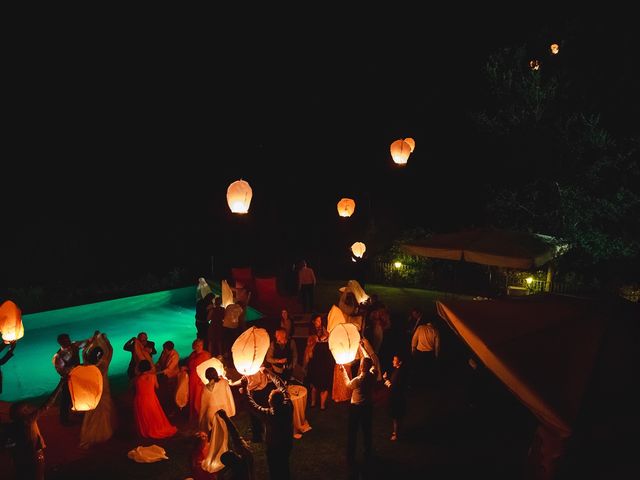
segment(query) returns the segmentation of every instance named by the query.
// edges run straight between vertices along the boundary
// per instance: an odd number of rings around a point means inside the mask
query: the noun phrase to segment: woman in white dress
[[[228,450],[228,431],[225,422],[215,413],[222,408],[229,417],[235,416],[236,411],[234,399],[227,379],[219,376],[215,368],[211,367],[206,370],[205,375],[209,383],[204,387],[202,395],[199,422],[200,431],[209,432],[209,449],[206,456],[202,462],[202,468],[208,472],[216,472],[225,467],[220,459],[221,455]]]
[[[110,389],[108,377],[108,370],[113,354],[113,348],[105,334],[96,331],[94,335],[87,346],[83,351],[83,363],[96,365],[102,373],[103,381],[103,389],[101,398],[96,408],[85,413],[84,416],[80,434],[80,446],[88,449],[91,445],[109,440],[112,436],[114,431],[116,421],[115,412],[115,407],[110,393]]]

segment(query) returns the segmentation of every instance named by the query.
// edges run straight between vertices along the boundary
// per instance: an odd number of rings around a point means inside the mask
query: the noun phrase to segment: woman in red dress
[[[145,438],[153,438],[157,439],[171,437],[177,432],[177,428],[169,422],[161,406],[156,393],[158,387],[158,383],[156,375],[151,369],[151,363],[147,360],[141,360],[138,365],[139,374],[134,378],[135,394],[133,404],[134,416],[138,433]]]
[[[199,364],[211,358],[211,354],[206,350],[204,350],[204,343],[202,339],[195,339],[192,344],[192,351],[188,358],[189,392],[189,397],[190,419],[194,419],[198,420],[201,404],[201,400],[204,384],[198,375],[196,369]]]

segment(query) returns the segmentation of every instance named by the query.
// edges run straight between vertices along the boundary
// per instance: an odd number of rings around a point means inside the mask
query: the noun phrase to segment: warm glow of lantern
[[[241,334],[236,340],[232,346],[232,357],[236,370],[242,375],[251,375],[258,372],[263,362],[270,345],[270,340],[268,332],[265,329],[252,326]]]
[[[95,409],[99,402],[103,391],[103,378],[99,368],[94,365],[80,365],[73,368],[70,372],[68,380],[68,384],[72,402],[72,409],[75,411],[86,411]]]
[[[358,258],[362,258],[366,250],[366,245],[362,242],[356,242],[351,246],[351,250],[354,256]]]
[[[338,212],[341,217],[350,217],[354,213],[355,209],[355,200],[348,198],[343,198],[337,203],[337,208]]]
[[[410,151],[412,154],[415,149],[415,141],[414,139],[409,137],[410,138],[405,138],[404,141],[406,143],[410,146]]]
[[[535,59],[534,59],[529,62],[529,64],[530,68],[535,71],[539,70],[540,66],[541,65],[539,61]]]
[[[339,323],[330,331],[328,344],[331,351],[337,364],[343,364],[348,363],[354,360],[359,347],[360,337],[357,326],[351,323]]]
[[[395,263],[393,264],[396,269],[398,269],[402,267],[402,263],[399,261],[395,261],[397,262],[393,262]]]
[[[239,180],[230,184],[227,191],[227,202],[232,213],[244,214],[248,213],[252,197],[252,190],[249,184],[243,180]]]
[[[221,295],[222,301],[221,306],[224,308],[233,303],[234,303],[233,292],[227,281],[223,279],[221,282]]]
[[[527,285],[531,285],[534,279],[532,278],[534,277],[528,277],[524,280],[526,281]]]
[[[220,378],[221,377],[226,377],[226,373],[224,365],[218,358],[213,357],[199,364],[196,368],[196,372],[198,376],[205,385],[209,383],[207,379],[205,374],[207,369],[211,367],[215,368]]]
[[[399,165],[404,166],[407,162],[410,154],[412,150],[410,145],[405,140],[400,139],[393,142],[390,147],[390,151],[394,162]]]
[[[559,53],[559,45],[555,43],[554,43],[550,45],[550,50],[553,55],[555,55]]]
[[[22,321],[20,308],[12,301],[8,300],[0,304],[0,331],[4,343],[9,343],[23,338],[24,334],[24,327]]]
[[[349,280],[347,284],[347,288],[355,295],[356,301],[360,304],[366,302],[370,297],[366,293],[357,280]]]

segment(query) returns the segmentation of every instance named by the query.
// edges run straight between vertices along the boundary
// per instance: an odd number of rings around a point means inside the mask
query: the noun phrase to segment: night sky
[[[421,226],[434,232],[492,223],[484,208],[488,187],[531,172],[504,169],[478,137],[468,113],[483,102],[481,68],[488,55],[501,47],[527,44],[533,56],[543,56],[552,41],[561,42],[565,59],[582,72],[583,82],[575,85],[597,101],[589,107],[601,112],[606,125],[628,134],[638,103],[631,20],[624,12],[613,15],[514,15],[508,20],[488,11],[446,18],[407,12],[399,19],[370,24],[363,19],[309,25],[304,21],[243,25],[232,33],[178,30],[148,22],[142,30],[133,24],[27,31],[13,43],[9,117],[3,166],[3,287],[45,284],[55,279],[78,283],[129,278],[146,272],[163,273],[179,265],[208,273],[211,254],[219,264],[244,263],[272,271],[306,256],[321,274],[334,268],[326,261],[342,254],[348,262],[347,247],[362,236],[373,219],[382,244],[406,227]],[[234,217],[225,205],[226,186],[240,178],[250,182],[254,195],[249,216]],[[407,136],[416,139],[416,150],[403,170],[394,166],[389,153],[390,142]],[[345,195],[357,199],[356,213],[348,224],[337,217],[336,202]]]

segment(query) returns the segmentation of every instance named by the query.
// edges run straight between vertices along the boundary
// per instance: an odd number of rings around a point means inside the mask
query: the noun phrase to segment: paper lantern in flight
[[[550,50],[553,55],[555,55],[559,53],[559,45],[555,43],[554,43],[550,45]]]
[[[0,331],[4,343],[9,343],[21,339],[24,335],[24,327],[22,321],[20,308],[12,301],[8,300],[0,304]]]
[[[539,60],[533,59],[534,60],[530,60],[529,64],[530,68],[534,71],[538,71],[540,69],[540,65],[541,65]]]
[[[252,326],[241,334],[236,340],[232,346],[232,357],[236,370],[242,375],[251,375],[258,372],[263,362],[270,345],[270,340],[268,332],[265,329]]]
[[[94,365],[78,365],[71,370],[68,379],[68,384],[72,402],[72,409],[75,411],[87,411],[95,409],[99,402],[103,391],[103,378],[99,368]]]
[[[227,190],[227,202],[232,213],[244,214],[248,213],[252,197],[252,190],[249,184],[245,181],[241,179],[230,184]]]
[[[351,323],[339,323],[330,331],[328,343],[331,351],[337,364],[343,364],[352,362],[355,358],[358,350],[360,339],[360,335],[356,326]]]
[[[351,250],[354,256],[358,258],[362,258],[366,250],[366,245],[362,242],[356,242],[351,246]]]
[[[219,377],[226,377],[226,373],[224,365],[218,358],[213,357],[199,364],[196,368],[196,372],[198,376],[205,385],[209,383],[207,379],[205,374],[207,369],[211,367],[215,368],[217,372]]]
[[[411,152],[411,146],[405,140],[400,139],[393,142],[390,147],[390,151],[394,162],[399,165],[402,166],[406,165],[408,159]]]
[[[412,154],[415,149],[415,141],[414,139],[409,137],[410,138],[405,138],[404,141],[406,143],[410,146],[410,151]]]
[[[355,200],[348,198],[343,198],[337,203],[337,208],[338,212],[341,217],[350,217],[354,213],[355,209]]]

